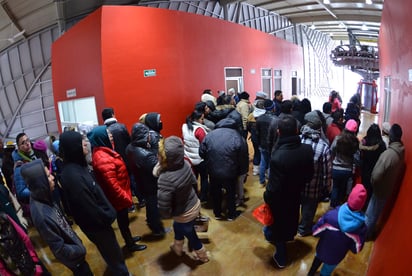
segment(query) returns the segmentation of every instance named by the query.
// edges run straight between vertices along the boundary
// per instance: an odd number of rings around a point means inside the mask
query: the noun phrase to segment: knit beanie
[[[402,128],[397,124],[393,124],[391,128],[390,127],[389,136],[391,141],[401,142],[399,141],[401,141],[402,133],[403,135]]]
[[[275,105],[273,101],[268,99],[265,99],[264,102],[264,108],[268,111],[270,111],[274,109],[275,107]]]
[[[312,111],[305,114],[304,119],[310,128],[317,130],[321,128],[322,124],[322,122],[319,117],[317,112],[316,111]]]
[[[345,129],[346,129],[351,132],[356,133],[358,128],[358,125],[356,121],[352,119],[351,119],[346,122]]]
[[[348,198],[347,203],[351,210],[356,211],[360,211],[363,207],[366,201],[367,197],[367,192],[365,188],[362,184],[356,184],[353,188]]]
[[[38,140],[34,142],[33,147],[34,149],[45,152],[47,151],[47,145],[45,141],[43,140]]]

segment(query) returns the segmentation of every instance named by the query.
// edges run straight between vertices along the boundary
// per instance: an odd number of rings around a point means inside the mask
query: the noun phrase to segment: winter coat
[[[0,213],[0,236],[2,237],[0,240],[0,247],[4,250],[1,250],[0,255],[1,260],[0,263],[0,275],[5,276],[13,276],[17,274],[38,276],[43,275],[43,270],[39,262],[40,262],[33,245],[29,237],[23,229],[12,219],[4,213]]]
[[[118,121],[114,118],[108,118],[110,119],[106,119],[104,123],[112,134],[114,142],[114,150],[120,154],[123,160],[126,164],[127,166],[127,159],[126,155],[125,150],[128,144],[130,143],[131,139],[128,131],[125,125],[117,122]]]
[[[256,123],[256,132],[257,134],[259,147],[260,147],[268,151],[270,150],[270,148],[269,144],[273,146],[273,142],[269,143],[269,139],[273,140],[277,140],[277,130],[278,118],[273,111],[266,111],[266,113],[257,118]],[[273,135],[269,135],[269,131],[272,131],[270,130],[274,131]]]
[[[193,122],[193,130],[189,130],[187,124],[183,124],[182,127],[182,131],[184,142],[184,146],[185,156],[190,159],[192,165],[196,165],[200,164],[203,160],[199,155],[199,152],[200,142],[195,135],[196,130],[199,128],[203,129],[204,132],[207,133],[206,128],[201,124],[197,122]]]
[[[130,167],[138,187],[145,196],[153,195],[157,195],[157,177],[153,176],[152,170],[158,161],[157,152],[158,143],[155,145],[152,144],[150,130],[147,126],[141,123],[137,123],[132,127],[131,142],[126,148],[126,153]]]
[[[199,148],[199,155],[205,160],[208,170],[210,176],[225,179],[232,179],[247,173],[249,164],[248,155],[248,148],[245,140],[237,130],[237,126],[234,120],[229,118],[225,118],[217,123],[215,129],[208,134],[206,136]]]
[[[310,181],[306,183],[302,194],[305,198],[318,199],[322,196],[325,189],[330,190],[331,186],[332,162],[331,156],[328,144],[321,137],[321,130],[315,130],[306,125],[304,125],[301,130],[301,143],[311,145],[314,153],[313,160],[314,168],[314,172],[313,177]]]
[[[271,210],[275,221],[271,227],[273,232],[274,241],[288,241],[293,240],[297,230],[299,217],[300,197],[305,184],[311,180],[313,176],[313,151],[311,145],[302,144],[298,135],[287,137],[280,137],[276,146],[271,155],[270,164],[270,174],[264,197],[265,202],[269,204]]]
[[[359,146],[361,157],[361,168],[360,166],[361,171],[362,183],[368,190],[368,196],[372,196],[369,193],[371,190],[371,180],[370,180],[373,169],[380,155],[386,150],[386,146],[382,139],[378,144],[371,145],[368,141],[366,136],[361,142]]]
[[[373,189],[373,193],[380,199],[387,199],[392,193],[396,187],[395,185],[399,184],[402,178],[405,171],[405,149],[403,143],[399,142],[391,142],[389,146],[380,156],[373,169],[371,176],[371,181]]]
[[[236,109],[239,113],[241,115],[243,131],[247,129],[247,119],[249,115],[253,110],[253,107],[249,101],[250,100],[242,99],[237,103],[236,108]]]
[[[92,174],[88,168],[82,145],[82,137],[80,133],[72,131],[68,131],[63,133],[60,137],[60,150],[64,160],[64,165],[61,177],[61,182],[65,196],[70,207],[74,220],[84,232],[98,232],[102,230],[109,229],[116,217],[116,211],[106,197],[101,188],[96,182]]]
[[[81,240],[73,230],[66,220],[58,206],[53,201],[52,194],[47,176],[45,172],[42,160],[36,160],[22,166],[22,173],[30,189],[30,208],[33,223],[43,240],[48,244],[55,257],[66,266],[72,270],[76,269],[77,265],[85,262],[86,249],[83,245]]]
[[[113,150],[106,130],[106,126],[100,126],[93,129],[92,131],[88,133],[88,137],[93,149],[92,162],[93,170],[97,181],[114,208],[119,211],[129,207],[133,204],[130,184],[130,180],[125,163],[124,162],[119,153]]]
[[[165,167],[162,168],[158,180],[158,204],[160,213],[164,218],[179,217],[188,212],[190,217],[186,217],[186,222],[191,221],[200,213],[198,212],[189,212],[196,206],[200,207],[198,198],[193,187],[197,185],[197,181],[188,162],[184,160],[183,144],[178,137],[173,136],[165,139],[165,152],[164,156],[166,157]]]
[[[234,106],[230,105],[220,105],[216,107],[216,110],[211,113],[210,113],[213,117],[218,119],[214,122],[216,123],[225,118],[230,118],[234,120],[236,124],[236,129],[241,133],[243,129],[243,125],[242,118],[241,114],[236,110]]]
[[[320,238],[316,248],[316,256],[323,262],[330,265],[335,265],[343,260],[349,250],[356,254],[360,252],[364,245],[366,234],[365,216],[362,213],[351,211],[346,202],[345,204],[330,211],[320,218],[317,223],[313,227],[313,235]]]
[[[33,151],[29,158],[23,154],[16,149],[12,154],[15,166],[14,171],[14,181],[16,192],[16,196],[19,201],[27,204],[29,201],[30,196],[30,192],[21,174],[20,169],[21,171],[21,166],[25,163],[31,162],[33,160],[37,159]]]

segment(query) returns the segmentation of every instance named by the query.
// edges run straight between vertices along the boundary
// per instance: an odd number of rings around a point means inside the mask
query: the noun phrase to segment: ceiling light
[[[317,28],[315,26],[312,22],[312,26],[311,24],[310,29],[314,30],[315,29]]]
[[[367,31],[368,29],[368,28],[364,23],[361,28],[362,30]]]
[[[365,0],[365,3],[368,4],[372,4],[372,0]]]
[[[339,23],[339,28],[346,28],[345,24],[342,22]]]
[[[330,1],[328,0],[324,0],[323,3],[326,4],[330,4]]]

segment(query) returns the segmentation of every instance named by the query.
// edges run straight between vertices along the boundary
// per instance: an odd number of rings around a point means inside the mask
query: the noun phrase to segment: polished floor
[[[311,236],[305,237],[298,237],[287,245],[289,259],[287,267],[279,270],[274,264],[272,257],[276,247],[264,240],[262,232],[262,225],[254,219],[251,213],[259,205],[263,202],[262,196],[264,189],[259,186],[258,176],[252,176],[252,168],[250,167],[249,176],[245,185],[246,195],[249,199],[244,207],[237,208],[243,213],[234,221],[218,221],[213,218],[213,211],[209,208],[202,208],[202,213],[211,217],[208,233],[198,233],[210,254],[210,261],[204,264],[194,261],[187,254],[179,258],[170,251],[169,246],[173,239],[173,232],[167,234],[165,238],[160,240],[150,239],[150,231],[145,222],[145,209],[143,208],[129,214],[131,222],[130,226],[133,234],[143,236],[143,243],[149,245],[145,251],[130,253],[124,250],[127,266],[133,275],[255,275],[306,275],[311,265],[314,255],[317,238]],[[355,255],[350,252],[334,271],[333,275],[352,276],[366,275],[370,255],[373,248],[373,242],[367,242],[360,254]],[[30,229],[30,236],[35,246],[39,256],[53,275],[72,275],[70,271],[57,261],[34,229]],[[106,270],[106,265],[93,244],[88,240],[75,224],[74,228],[81,238],[87,249],[87,260],[96,276],[111,274]],[[370,124],[377,121],[377,116],[363,111],[361,119],[362,123],[359,137],[363,136]],[[319,203],[315,220],[325,213],[329,207],[329,203]],[[113,223],[120,246],[124,245],[116,224]],[[167,227],[171,227],[171,220],[163,221]]]

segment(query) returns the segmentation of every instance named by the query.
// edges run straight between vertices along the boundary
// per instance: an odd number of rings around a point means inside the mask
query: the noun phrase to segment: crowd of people
[[[275,220],[272,225],[264,226],[264,237],[276,247],[272,258],[279,269],[288,265],[287,241],[293,241],[296,235],[303,237],[313,235],[320,238],[309,275],[313,275],[322,264],[321,275],[330,275],[349,250],[358,253],[366,240],[376,238],[394,201],[405,170],[404,146],[402,142],[402,128],[397,124],[382,123],[382,131],[378,124],[369,125],[365,137],[358,137],[361,111],[360,97],[356,93],[350,100],[346,109],[341,108],[342,100],[338,92],[333,90],[321,110],[312,110],[310,99],[293,98],[284,100],[282,91],[276,90],[272,101],[264,91],[257,92],[255,101],[251,102],[249,93],[229,89],[227,93],[220,91],[215,98],[210,89],[206,89],[182,125],[182,135],[164,138],[161,134],[162,126],[161,115],[156,112],[143,114],[129,132],[124,124],[117,121],[113,108],[102,109],[103,125],[95,127],[85,134],[72,129],[63,132],[59,137],[52,136],[32,142],[26,133],[17,134],[15,144],[1,145],[2,175],[0,190],[0,231],[13,231],[13,235],[27,238],[27,226],[34,226],[58,260],[72,271],[74,275],[94,275],[86,259],[86,249],[71,225],[75,222],[85,235],[97,248],[113,275],[130,275],[111,224],[116,220],[126,248],[131,252],[144,250],[148,247],[140,242],[141,236],[132,234],[129,224],[129,213],[136,208],[133,199],[135,195],[140,208],[145,207],[147,225],[153,237],[161,239],[171,230],[163,225],[162,219],[173,218],[174,240],[170,247],[176,255],[183,256],[185,237],[188,241],[189,255],[195,260],[204,263],[209,261],[210,254],[197,236],[194,224],[203,206],[210,205],[213,209],[214,219],[233,221],[242,213],[236,209],[248,200],[243,187],[249,172],[249,155],[252,156],[252,174],[258,177],[260,187],[265,189],[262,200],[267,203]],[[23,262],[6,250],[0,250],[0,275],[11,275],[16,271],[32,271],[32,275],[47,275],[47,270],[32,249],[31,262]],[[330,202],[330,210],[316,223],[314,219],[319,202]],[[29,252],[22,242],[16,243],[16,249]],[[17,214],[16,205],[22,206],[23,214]],[[248,152],[248,137],[252,145],[253,153]],[[9,248],[0,238],[0,247]]]

